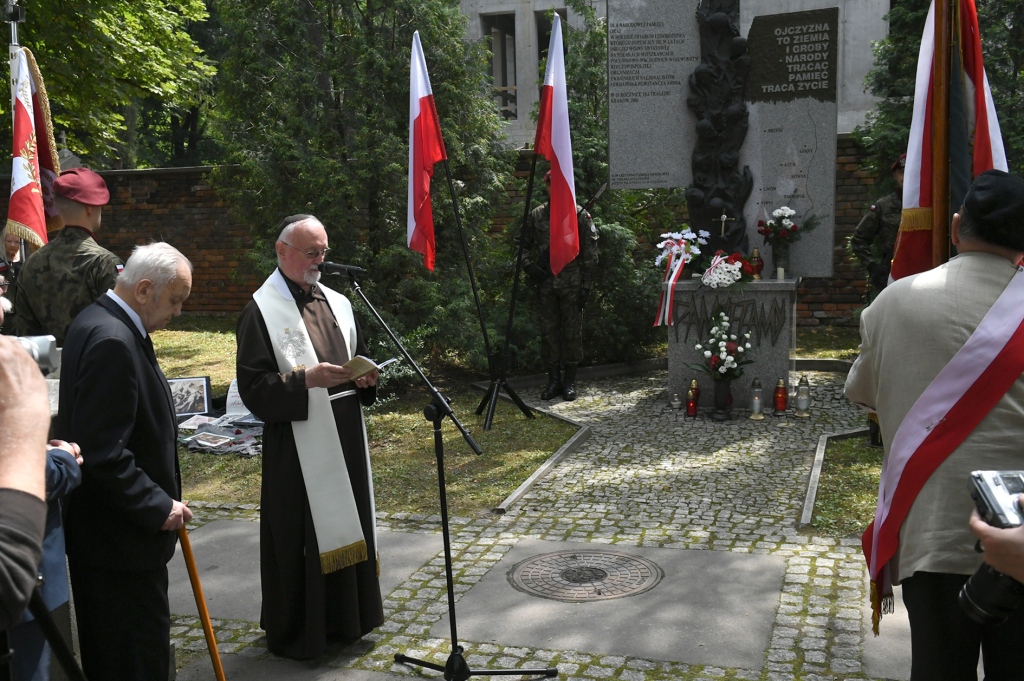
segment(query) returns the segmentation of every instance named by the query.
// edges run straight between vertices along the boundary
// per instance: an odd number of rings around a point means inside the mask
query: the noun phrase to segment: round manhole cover
[[[508,578],[513,587],[526,593],[548,599],[569,602],[581,602],[612,599],[639,594],[649,590],[659,583],[663,575],[661,568],[651,561],[635,555],[606,551],[580,551],[541,554],[520,562],[510,569]]]

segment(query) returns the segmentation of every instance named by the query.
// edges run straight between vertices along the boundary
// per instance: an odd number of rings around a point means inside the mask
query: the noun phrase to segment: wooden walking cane
[[[183,527],[178,532],[184,558],[190,579],[199,614],[202,624],[217,681],[226,681],[212,627],[193,554],[188,536],[187,529]]]

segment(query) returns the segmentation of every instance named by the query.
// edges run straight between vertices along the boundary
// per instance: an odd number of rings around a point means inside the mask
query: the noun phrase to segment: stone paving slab
[[[865,603],[862,609],[865,625],[865,634],[862,658],[864,670],[868,676],[879,679],[889,679],[899,681],[909,681],[911,669],[911,638],[908,614],[902,600],[902,586],[894,586],[894,613],[884,616],[880,626],[880,635],[876,638],[871,631],[871,610],[869,601]]]
[[[618,547],[614,550],[652,560],[665,573],[661,581],[649,591],[627,597],[583,603],[568,603],[526,594],[510,585],[508,574],[517,563],[540,554],[606,548],[583,546],[577,543],[522,540],[458,601],[456,614],[460,635],[468,640],[536,648],[583,651],[604,655],[625,655],[723,667],[757,667],[762,664],[770,639],[787,562],[782,557],[721,552]],[[445,615],[431,630],[433,636],[444,637],[449,630],[449,618]]]
[[[197,564],[209,613],[214,618],[258,622],[260,618],[261,596],[259,553],[259,522],[228,520],[216,520],[190,532],[190,541]],[[383,595],[387,595],[421,566],[443,550],[441,535],[381,531],[378,535],[381,570],[380,582]],[[198,611],[179,545],[169,567],[169,599],[172,614],[198,616]]]
[[[720,678],[771,681],[846,681],[866,679],[864,651],[870,630],[861,613],[867,597],[864,564],[857,538],[837,539],[813,536],[797,527],[819,435],[863,426],[863,414],[842,395],[843,375],[807,373],[812,389],[812,418],[772,417],[753,423],[738,409],[730,422],[716,423],[703,414],[694,420],[668,406],[666,371],[585,382],[576,402],[537,402],[535,394],[522,394],[526,401],[591,426],[594,436],[561,462],[502,517],[451,518],[456,603],[488,576],[504,577],[498,563],[522,542],[541,540],[624,550],[633,547],[681,552],[701,551],[721,555],[766,555],[786,562],[766,653],[749,668],[650,659],[636,654],[607,655],[595,651],[512,645],[471,639],[463,640],[470,666],[495,668],[558,667],[561,681],[712,681]],[[433,672],[394,663],[395,652],[444,663],[450,653],[447,637],[433,636],[431,630],[447,613],[443,557],[436,552],[386,596],[384,624],[360,640],[331,653],[313,666],[324,673],[347,667],[407,676],[439,676]],[[214,620],[214,627],[223,652],[257,660],[257,666],[276,664],[255,621]],[[441,518],[435,514],[377,513],[378,528],[385,531],[437,535]],[[208,502],[200,506],[189,530],[223,519],[258,520],[258,507]],[[196,617],[177,614],[171,626],[175,644],[194,651],[205,648]]]
[[[299,662],[271,656],[258,657],[240,654],[223,655],[221,659],[226,679],[262,681],[396,681],[399,677],[392,674],[349,668],[333,668],[325,666],[321,661]],[[212,663],[208,655],[197,660],[178,673],[176,681],[208,681],[215,678]]]

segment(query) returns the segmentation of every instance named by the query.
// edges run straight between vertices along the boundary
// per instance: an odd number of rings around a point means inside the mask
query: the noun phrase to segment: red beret
[[[73,201],[91,206],[103,206],[109,203],[110,195],[103,178],[93,171],[82,167],[65,170],[53,183],[53,188],[56,194]]]

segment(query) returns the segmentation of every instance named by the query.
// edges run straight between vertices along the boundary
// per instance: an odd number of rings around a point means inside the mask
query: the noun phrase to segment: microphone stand
[[[433,424],[435,457],[437,465],[448,599],[448,611],[451,628],[451,653],[444,666],[399,654],[394,655],[395,662],[414,665],[442,672],[445,681],[465,681],[472,676],[485,676],[500,675],[517,676],[542,675],[548,677],[557,677],[557,668],[535,669],[471,669],[463,656],[464,649],[458,642],[455,607],[453,570],[444,467],[444,445],[442,433],[443,419],[449,418],[475,454],[482,455],[482,449],[454,414],[449,402],[430,381],[368,299],[362,290],[353,272],[349,271],[348,276],[351,287],[370,311],[380,327],[386,332],[407,362],[415,371],[431,396],[430,402],[424,409],[424,417]]]

